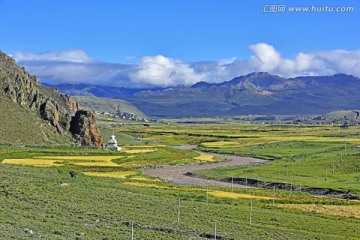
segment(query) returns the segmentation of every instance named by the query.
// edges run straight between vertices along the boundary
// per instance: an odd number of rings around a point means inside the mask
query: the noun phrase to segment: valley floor
[[[175,183],[188,183],[193,181],[183,177],[183,173],[192,172],[216,180],[233,177],[237,178],[260,179],[265,181],[297,184],[300,178],[303,187],[330,188],[359,195],[359,144],[360,129],[349,128],[346,137],[346,149],[344,149],[344,132],[330,126],[270,126],[231,124],[195,126],[183,126],[159,123],[150,127],[135,124],[115,129],[119,142],[126,144],[120,152],[103,151],[99,149],[51,146],[18,146],[7,144],[0,144],[0,239],[131,239],[132,233],[135,239],[216,239],[234,239],[360,239],[358,228],[360,224],[360,201],[344,199],[312,196],[305,192],[276,189],[232,188],[230,184],[212,186],[209,181],[192,185]],[[255,158],[267,159],[267,164],[243,164],[259,160]],[[218,154],[224,154],[233,160],[216,163],[223,155]],[[153,172],[167,181],[144,174]],[[175,169],[176,175],[170,175],[166,169]],[[170,179],[174,176],[182,177],[181,179]],[[198,146],[195,150],[189,145]]]
[[[192,173],[196,171],[228,167],[243,165],[247,165],[262,164],[266,162],[266,160],[257,159],[249,157],[241,157],[234,155],[230,155],[210,153],[199,152],[201,155],[198,157],[208,158],[212,160],[214,158],[222,160],[222,162],[191,165],[176,166],[172,166],[150,169],[142,169],[141,172],[147,175],[154,177],[160,178],[166,181],[169,181],[174,183],[195,185],[202,186],[208,186],[231,187],[233,184],[215,180],[200,178],[191,176],[191,172]],[[234,184],[234,187],[244,188],[245,185]]]

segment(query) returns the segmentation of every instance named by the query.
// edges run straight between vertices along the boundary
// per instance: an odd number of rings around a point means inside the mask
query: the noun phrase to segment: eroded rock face
[[[30,75],[23,67],[19,67],[13,59],[0,51],[0,91],[4,91],[5,95],[13,102],[18,104],[23,107],[35,112],[43,119],[49,122],[57,131],[59,133],[63,135],[69,134],[70,129],[77,128],[72,121],[72,116],[76,115],[79,109],[79,105],[71,96],[62,94],[55,88],[45,88],[35,77]],[[96,124],[95,116],[90,115],[93,113],[88,113],[90,118],[88,122],[85,118],[84,122],[79,121],[81,131],[77,133],[76,140],[80,141],[82,144],[98,146],[100,140],[100,146],[101,144],[101,137]],[[84,136],[84,140],[80,138]]]
[[[73,115],[70,125],[71,125],[70,130],[70,131],[82,145],[91,145],[91,143],[95,145],[100,147],[102,145],[102,141],[100,133],[96,123],[96,118],[95,114],[89,111],[83,110],[78,110],[75,115],[74,117]]]

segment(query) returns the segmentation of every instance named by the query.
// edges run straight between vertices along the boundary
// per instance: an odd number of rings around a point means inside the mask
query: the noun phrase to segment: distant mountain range
[[[60,92],[73,96],[92,96],[108,98],[112,98],[119,99],[124,97],[133,96],[135,93],[148,90],[149,89],[138,89],[121,87],[105,86],[96,85],[90,84],[62,84],[56,85],[45,83],[43,83],[44,86],[49,87],[53,87],[57,88]]]
[[[360,87],[360,79],[352,76],[341,74],[337,74],[332,76],[310,77],[284,78],[267,73],[261,72],[238,77],[230,81],[216,84],[201,82],[189,87],[184,87],[168,88],[163,90],[138,92],[134,96],[125,98],[146,114],[157,117],[205,117],[245,115],[249,114],[268,115],[321,114],[336,110],[358,109],[360,104],[360,98],[358,94]]]
[[[74,95],[80,93],[89,92],[93,95],[100,97],[120,98],[130,102],[145,114],[152,117],[219,117],[245,115],[250,114],[267,115],[323,114],[331,111],[359,109],[360,99],[358,95],[360,88],[360,79],[350,75],[338,74],[331,76],[311,76],[291,78],[284,78],[264,72],[259,72],[238,77],[226,82],[213,84],[204,82],[200,82],[188,87],[174,87],[162,89],[133,89],[83,85],[82,89],[76,88],[80,85],[66,85],[66,89],[62,85],[56,86],[63,92]]]

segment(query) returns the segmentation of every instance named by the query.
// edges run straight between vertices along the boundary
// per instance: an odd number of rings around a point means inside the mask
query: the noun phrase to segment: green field
[[[149,128],[142,128],[131,126],[121,130],[123,132],[139,136],[150,143],[158,143],[174,145],[181,144],[193,144],[198,145],[197,149],[204,151],[254,157],[269,160],[268,164],[263,166],[243,167],[235,167],[220,169],[205,170],[197,173],[211,178],[218,179],[236,177],[259,179],[263,181],[288,183],[293,182],[294,185],[300,185],[308,187],[317,187],[348,191],[360,194],[360,140],[360,128],[354,127],[343,129],[333,125],[265,125],[243,124],[233,124],[194,125],[155,125]]]
[[[0,239],[131,239],[131,222],[134,222],[134,239],[215,239],[215,222],[217,239],[360,239],[358,228],[360,221],[360,201],[312,196],[304,192],[294,192],[289,197],[289,191],[258,189],[234,189],[214,187],[208,188],[173,184],[144,175],[137,170],[142,167],[155,167],[167,165],[203,163],[214,160],[193,150],[181,150],[170,147],[177,145],[197,145],[199,150],[210,152],[225,153],[263,158],[270,161],[263,166],[250,166],[208,170],[196,173],[212,178],[243,177],[280,182],[296,182],[301,179],[304,186],[329,188],[360,193],[358,149],[360,130],[354,126],[346,130],[334,126],[318,125],[258,125],[227,123],[223,124],[211,124],[179,125],[172,122],[156,122],[147,127],[137,123],[129,123],[123,127],[114,129],[119,143],[132,143],[137,136],[142,140],[133,142],[137,145],[123,147],[122,152],[111,152],[98,149],[54,146],[24,146],[5,144],[0,145],[0,213]],[[250,225],[250,198],[253,202],[252,220]],[[180,222],[178,222],[178,203],[181,198]]]

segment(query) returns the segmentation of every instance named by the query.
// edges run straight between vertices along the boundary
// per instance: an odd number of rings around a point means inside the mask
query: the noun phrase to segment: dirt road
[[[233,155],[218,154],[212,153],[205,153],[211,155],[217,158],[223,159],[227,159],[228,161],[221,162],[217,163],[212,163],[196,165],[172,166],[165,167],[153,169],[142,169],[141,172],[148,175],[166,180],[172,182],[180,184],[188,184],[202,186],[225,186],[230,187],[232,183],[229,183],[213,180],[199,178],[185,175],[185,174],[194,172],[199,170],[203,170],[241,165],[245,165],[257,163],[265,163],[267,160],[263,160],[249,157],[241,157]],[[184,145],[176,148],[183,149],[191,149],[197,147],[190,145]],[[243,185],[234,184],[233,186],[239,188],[243,188]]]

